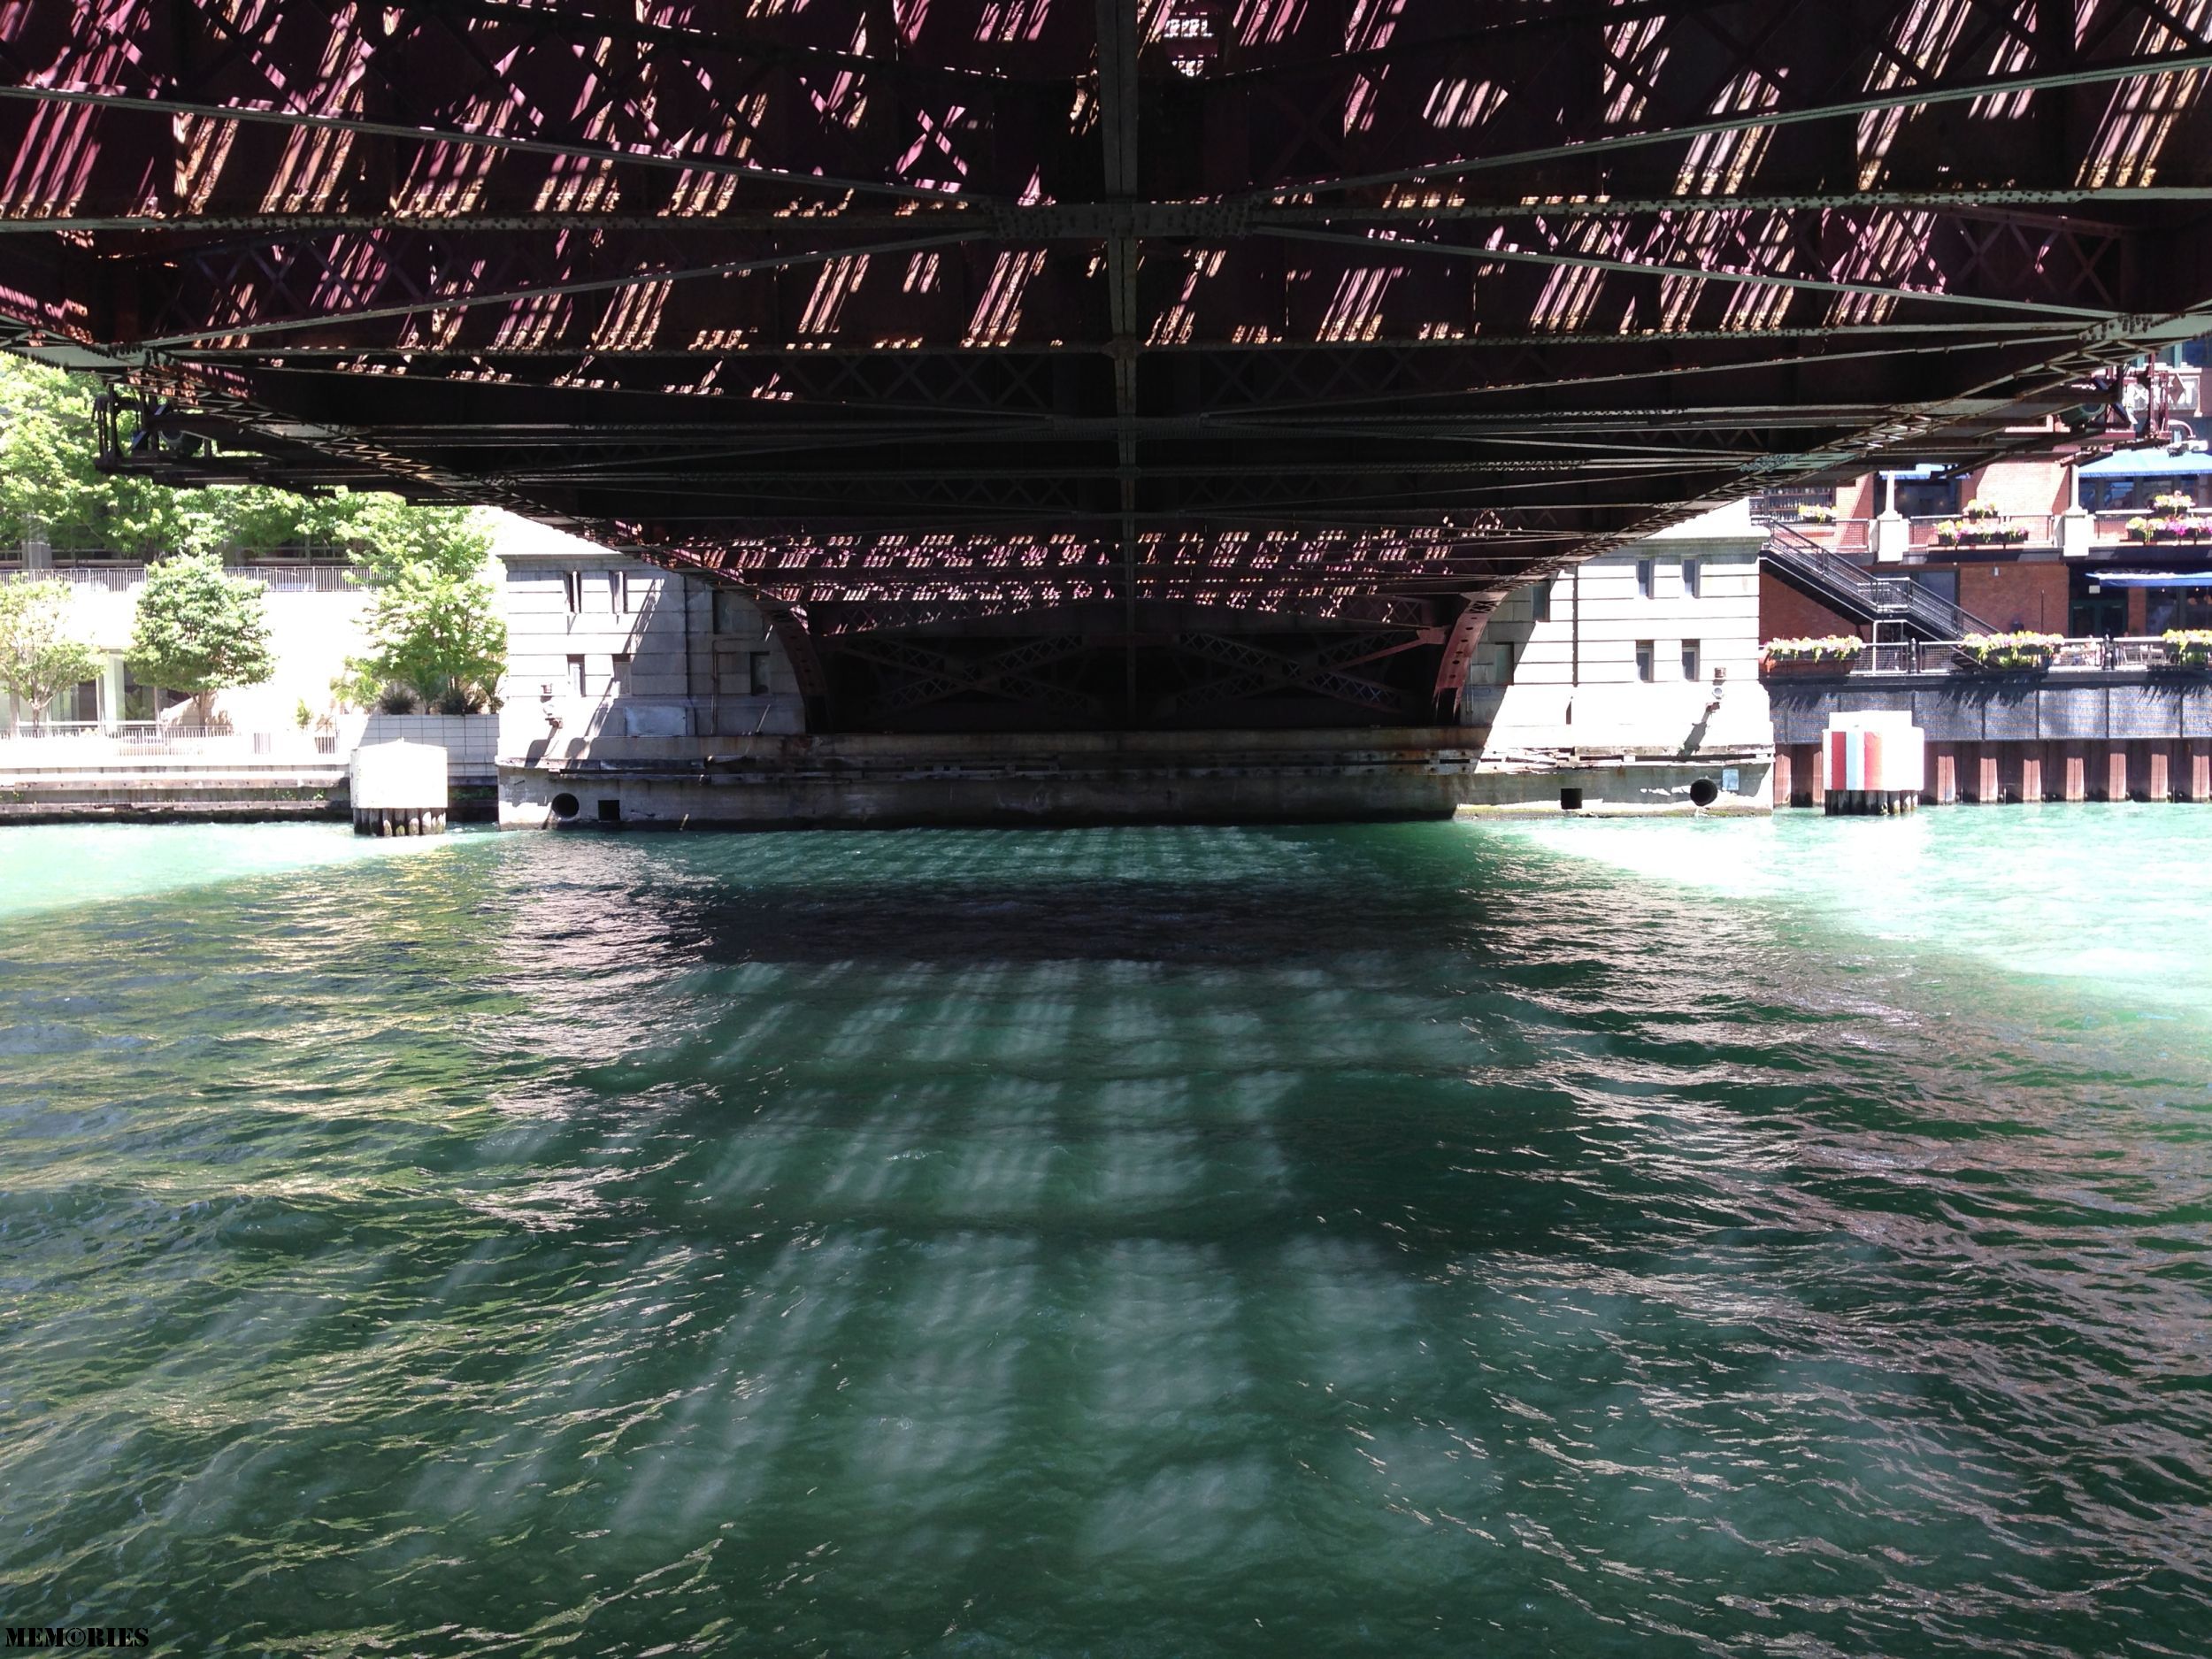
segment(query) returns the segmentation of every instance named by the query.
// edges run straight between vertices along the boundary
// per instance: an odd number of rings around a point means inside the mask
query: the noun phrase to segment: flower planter
[[[1955,670],[1973,674],[2018,675],[2040,675],[2051,667],[2064,641],[2057,636],[2024,632],[2016,634],[1991,635],[1970,634],[1955,648]]]
[[[2171,672],[2200,674],[2212,671],[2212,631],[2196,630],[2172,630],[2162,637],[2166,660],[2156,666]]]
[[[1762,658],[1760,671],[1763,678],[1805,678],[1838,677],[1850,672],[1857,661],[1855,654],[1849,657],[1778,659]]]

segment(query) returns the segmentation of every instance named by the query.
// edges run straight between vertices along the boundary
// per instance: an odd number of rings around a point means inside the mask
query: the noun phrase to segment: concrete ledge
[[[0,800],[0,824],[53,824],[80,822],[218,822],[341,821],[345,816],[344,803],[312,799],[101,800],[35,798]]]
[[[1771,754],[1556,767],[1487,764],[1469,731],[1073,734],[1064,744],[1052,737],[770,740],[741,755],[702,754],[686,763],[637,756],[501,765],[499,821],[508,828],[769,828],[1354,821],[1449,818],[1469,807],[1482,811],[1558,812],[1562,787],[1581,787],[1592,807],[1641,813],[1693,812],[1692,788],[1703,780],[1720,810],[1767,812]],[[1734,789],[1723,789],[1724,769],[1735,772]]]

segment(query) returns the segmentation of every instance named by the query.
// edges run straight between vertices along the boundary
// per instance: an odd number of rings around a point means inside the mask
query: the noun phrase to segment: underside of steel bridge
[[[1483,616],[1511,587],[1732,498],[1878,463],[1976,460],[2093,419],[2116,364],[2212,328],[2211,0],[7,0],[0,5],[0,343],[114,380],[112,468],[498,503],[763,601],[824,726],[851,728],[1417,723],[1448,713]]]

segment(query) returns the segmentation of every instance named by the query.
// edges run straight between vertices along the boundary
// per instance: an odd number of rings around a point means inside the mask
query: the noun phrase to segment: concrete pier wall
[[[584,761],[518,760],[501,766],[500,822],[509,828],[599,826],[763,828],[1198,821],[1280,822],[1445,818],[1468,807],[1487,811],[1559,812],[1563,787],[1582,788],[1585,811],[1689,812],[1701,780],[1717,795],[1725,771],[1738,786],[1723,806],[1745,812],[1766,810],[1767,757],[1736,763],[1659,761],[1504,768],[1486,763],[1477,735],[1455,727],[1389,731],[811,736],[729,740],[640,740]]]
[[[1927,804],[2119,800],[2202,802],[2212,798],[2212,682],[2200,676],[2138,673],[2048,676],[1900,676],[1875,680],[1856,675],[1770,684],[1778,748],[1773,787],[1776,806],[1824,807],[1817,747],[1830,715],[1881,710],[1909,711],[1927,737],[1927,764],[1921,800]]]

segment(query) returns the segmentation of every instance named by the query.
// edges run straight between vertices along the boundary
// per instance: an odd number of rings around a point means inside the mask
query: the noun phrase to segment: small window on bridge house
[[[1638,641],[1634,646],[1637,679],[1647,683],[1655,680],[1655,642],[1651,641]]]
[[[757,631],[750,608],[744,595],[729,590],[718,588],[712,592],[712,632],[718,635],[742,635]]]
[[[1687,597],[1698,597],[1701,593],[1701,566],[1695,559],[1684,559],[1681,565],[1681,579],[1683,594]]]
[[[1654,597],[1655,590],[1655,579],[1656,561],[1652,559],[1644,559],[1637,561],[1636,572],[1638,593],[1640,597],[1647,599]]]
[[[632,572],[624,572],[616,573],[610,579],[616,584],[615,608],[618,613],[632,614],[638,611],[645,592],[645,579]]]
[[[633,657],[629,653],[615,654],[611,658],[611,689],[617,695],[626,695],[629,688]]]
[[[769,672],[770,654],[766,652],[752,652],[748,657],[749,695],[765,695],[770,694]]]
[[[565,610],[572,615],[581,611],[584,579],[583,572],[577,571],[568,571],[562,573]]]
[[[1532,596],[1533,619],[1539,623],[1549,623],[1552,619],[1552,609],[1554,592],[1556,586],[1556,578],[1539,583],[1534,588]]]
[[[1700,641],[1686,639],[1681,645],[1681,663],[1684,680],[1695,682],[1701,679],[1701,657]]]
[[[606,573],[607,592],[609,607],[611,613],[620,614],[627,608],[625,592],[626,584],[625,572],[609,570]]]
[[[580,697],[585,695],[585,657],[580,654],[571,654],[566,657],[567,688],[572,695]]]

